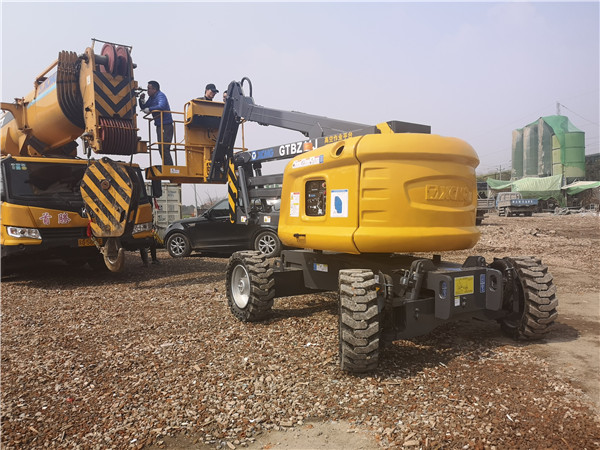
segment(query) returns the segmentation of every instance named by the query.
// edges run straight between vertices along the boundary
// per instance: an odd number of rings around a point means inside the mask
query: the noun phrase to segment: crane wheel
[[[120,241],[116,238],[108,238],[106,244],[102,248],[102,253],[104,258],[104,262],[107,268],[112,272],[119,272],[123,269],[124,265],[124,250],[121,246]]]
[[[262,320],[269,314],[273,305],[273,299],[275,295],[273,271],[264,255],[257,251],[243,251],[232,254],[228,264],[226,274],[226,288],[229,307],[235,317],[244,322],[253,322]]]
[[[553,276],[548,272],[548,267],[542,264],[540,260],[532,257],[512,258],[505,257],[501,259],[496,259],[490,267],[500,270],[504,277],[504,293],[503,308],[511,312],[509,315],[499,320],[503,332],[508,336],[514,339],[534,340],[541,339],[547,334],[558,315],[557,309],[558,303],[556,296],[556,287],[553,283]]]
[[[357,373],[375,370],[378,365],[381,329],[381,312],[378,305],[377,290],[377,283],[371,270],[361,269],[347,269],[339,271],[339,356],[341,369],[348,372]]]

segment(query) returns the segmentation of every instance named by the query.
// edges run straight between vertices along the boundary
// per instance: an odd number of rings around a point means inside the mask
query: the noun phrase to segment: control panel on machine
[[[305,207],[307,216],[321,216],[325,215],[326,209],[326,184],[325,180],[311,180],[306,183],[306,205]]]

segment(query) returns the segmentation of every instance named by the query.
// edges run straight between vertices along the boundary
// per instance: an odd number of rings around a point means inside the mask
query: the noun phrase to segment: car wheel
[[[169,253],[171,257],[176,258],[186,257],[190,255],[192,250],[189,240],[184,234],[180,233],[174,233],[167,238],[166,246]]]
[[[254,249],[261,252],[266,258],[275,257],[279,255],[281,251],[281,243],[277,235],[272,231],[261,231],[256,237],[254,243]]]

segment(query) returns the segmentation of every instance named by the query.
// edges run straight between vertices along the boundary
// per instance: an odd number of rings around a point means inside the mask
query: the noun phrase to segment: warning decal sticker
[[[293,192],[291,193],[290,202],[290,217],[299,217],[300,207],[300,193],[298,192]]]

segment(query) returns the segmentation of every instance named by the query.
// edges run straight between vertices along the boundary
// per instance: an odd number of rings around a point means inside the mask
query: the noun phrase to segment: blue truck
[[[530,216],[538,209],[538,199],[523,198],[521,192],[502,192],[498,194],[496,202],[496,207],[499,215],[507,217],[524,215],[522,216]]]

